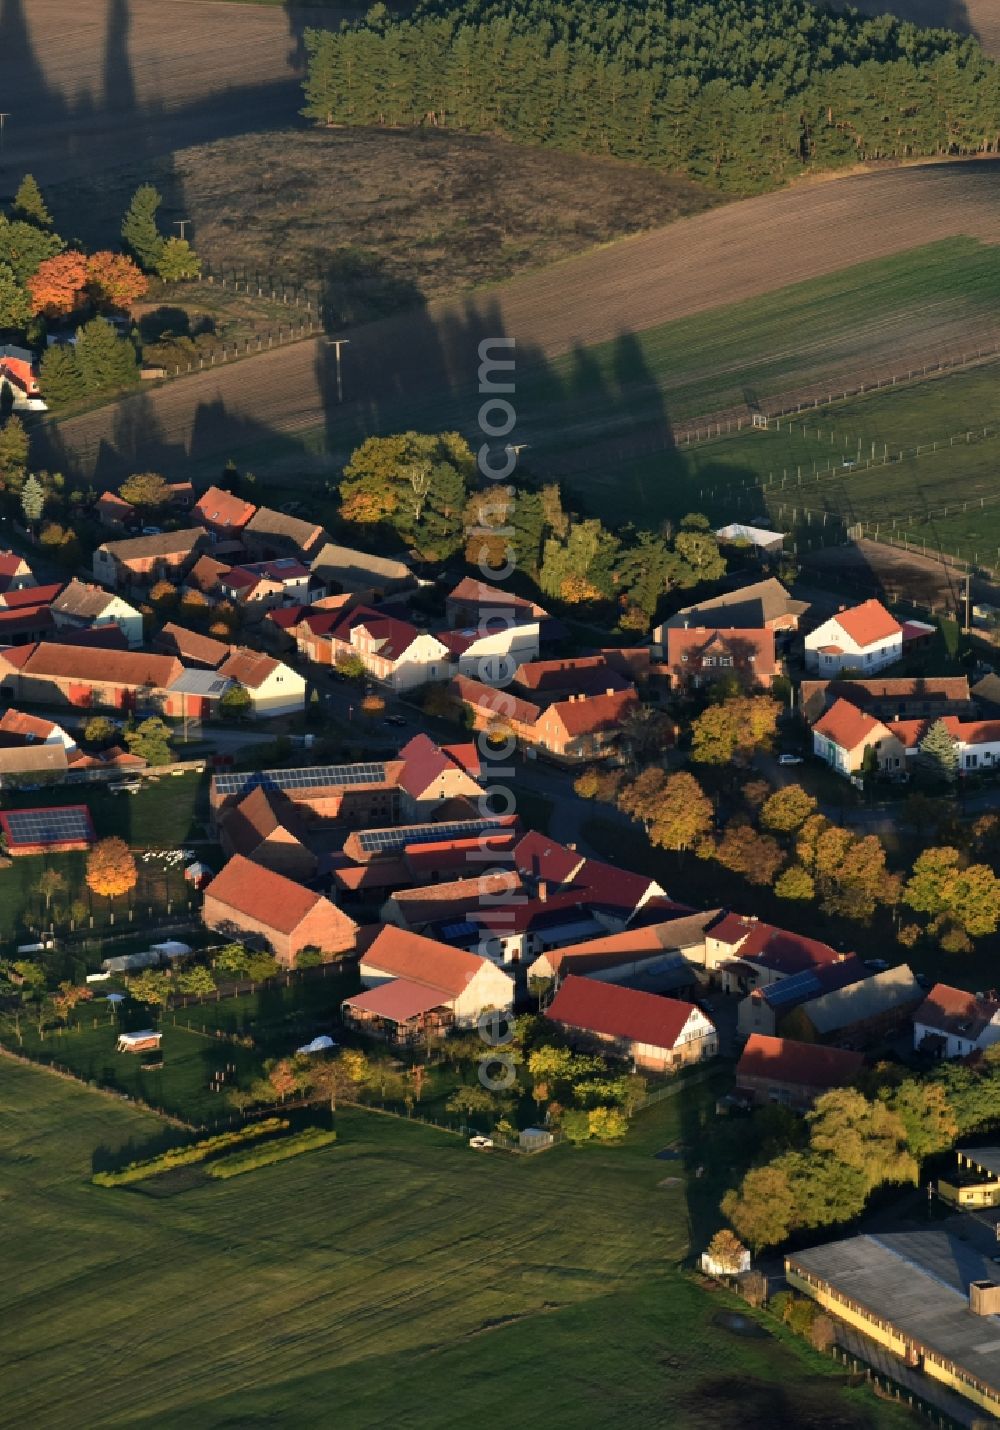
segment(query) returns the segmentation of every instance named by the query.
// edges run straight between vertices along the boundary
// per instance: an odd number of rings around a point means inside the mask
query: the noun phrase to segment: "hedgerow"
[[[245,1126],[235,1131],[218,1134],[187,1145],[169,1150],[151,1159],[136,1161],[117,1171],[95,1173],[92,1178],[94,1184],[106,1187],[129,1185],[180,1167],[200,1162],[217,1153],[258,1139],[271,1133],[287,1129],[289,1121],[279,1118],[269,1118],[257,1123]]]
[[[301,1132],[259,1148],[224,1158],[206,1169],[208,1176],[219,1179],[227,1179],[259,1168],[286,1160],[305,1152],[329,1145],[336,1141],[336,1132],[317,1128],[308,1128]]]

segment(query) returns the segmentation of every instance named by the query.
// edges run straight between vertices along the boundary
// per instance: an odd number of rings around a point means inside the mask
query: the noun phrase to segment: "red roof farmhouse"
[[[234,937],[260,936],[284,967],[294,967],[298,955],[304,948],[314,947],[327,954],[346,952],[355,947],[357,925],[328,899],[298,883],[236,854],[206,888],[202,916],[205,926]]]
[[[578,1044],[596,1046],[630,1059],[637,1068],[661,1070],[713,1056],[718,1052],[718,1036],[714,1026],[695,1004],[573,975],[564,978],[544,1017],[560,1025]]]

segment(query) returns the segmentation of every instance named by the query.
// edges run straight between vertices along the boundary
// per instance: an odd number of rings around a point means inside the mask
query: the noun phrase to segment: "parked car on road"
[[[788,753],[784,753],[778,756],[778,762],[779,766],[795,766],[804,763],[803,757]]]

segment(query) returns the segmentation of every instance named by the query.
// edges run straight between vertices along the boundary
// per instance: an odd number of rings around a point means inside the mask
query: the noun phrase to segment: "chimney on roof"
[[[612,687],[608,687],[605,692],[606,696],[611,696],[615,693]]]
[[[542,877],[537,884],[537,897],[539,902],[543,904],[547,902],[548,894],[548,881]]]
[[[1000,1314],[1000,1284],[989,1280],[978,1280],[970,1283],[969,1290],[969,1309],[974,1314],[983,1316]]]

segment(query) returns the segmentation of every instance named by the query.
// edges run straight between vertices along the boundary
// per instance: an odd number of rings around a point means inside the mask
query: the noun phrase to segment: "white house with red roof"
[[[884,723],[846,699],[840,698],[812,725],[813,751],[833,769],[846,776],[856,773],[862,768],[867,750],[875,749],[878,769],[884,773],[902,772],[905,767],[905,749],[890,725]]]
[[[413,737],[398,753],[403,766],[398,782],[401,793],[402,812],[405,818],[426,818],[439,806],[452,799],[463,798],[478,801],[483,791],[478,781],[479,761],[477,748],[473,743],[439,746],[422,732]]]
[[[436,635],[452,656],[452,670],[491,685],[501,686],[509,683],[519,665],[536,660],[539,653],[540,629],[538,621],[513,623],[501,620],[497,623],[440,632]]]
[[[862,675],[869,675],[892,664],[901,658],[903,649],[903,627],[879,601],[874,598],[835,614],[804,637],[806,670],[826,676],[836,675],[852,669]]]
[[[231,680],[243,686],[250,696],[253,715],[257,718],[272,718],[301,712],[305,708],[306,681],[299,673],[283,662],[262,652],[244,647],[235,648],[214,674],[224,681]]]
[[[689,1002],[571,975],[565,977],[543,1016],[560,1027],[574,1043],[628,1059],[636,1069],[662,1071],[715,1056],[719,1049],[718,1031],[704,1012]]]
[[[913,1045],[915,1051],[947,1059],[968,1056],[1000,1042],[1000,998],[995,991],[985,995],[938,983],[933,986],[925,999],[913,1014]]]
[[[429,682],[447,679],[451,669],[451,654],[442,641],[428,631],[422,631],[406,620],[362,605],[338,616],[320,636],[313,623],[311,642],[322,663],[335,665],[340,659],[349,656],[358,656],[370,676],[394,690],[408,690]]]

